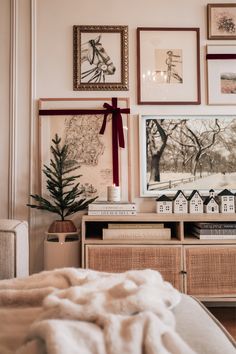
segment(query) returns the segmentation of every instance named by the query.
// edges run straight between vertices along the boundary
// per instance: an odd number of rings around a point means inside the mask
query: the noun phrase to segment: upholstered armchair
[[[9,279],[15,277],[23,277],[29,275],[29,245],[28,224],[26,221],[7,219],[0,219],[0,279]]]

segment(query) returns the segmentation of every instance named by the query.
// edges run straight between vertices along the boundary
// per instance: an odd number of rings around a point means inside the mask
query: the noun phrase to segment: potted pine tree
[[[77,233],[77,229],[72,220],[68,220],[67,218],[78,211],[85,210],[91,202],[92,202],[98,197],[88,198],[83,196],[84,190],[77,181],[82,175],[71,175],[71,173],[79,168],[79,164],[71,165],[68,153],[68,145],[65,144],[61,146],[61,138],[56,134],[52,140],[52,144],[50,148],[52,155],[49,166],[44,165],[43,172],[46,177],[46,187],[50,197],[48,199],[38,194],[34,194],[30,195],[38,204],[27,204],[28,207],[47,211],[59,215],[59,219],[52,222],[48,229],[48,234],[60,235],[57,237],[51,238],[52,241],[60,241],[61,246],[66,243],[65,235],[68,235]],[[53,245],[47,246],[52,249]],[[63,234],[63,239],[59,236]],[[46,243],[51,240],[50,239],[46,240]],[[46,248],[45,252],[48,253]]]

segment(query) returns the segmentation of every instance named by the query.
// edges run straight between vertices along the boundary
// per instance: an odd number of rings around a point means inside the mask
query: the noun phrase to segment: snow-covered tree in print
[[[160,181],[160,163],[163,154],[167,146],[168,140],[171,135],[176,128],[179,123],[175,121],[169,120],[160,119],[160,120],[155,119],[151,119],[146,121],[147,150],[147,156],[148,162],[150,159],[150,179],[156,181]]]
[[[174,189],[208,189],[213,188],[217,189],[226,188],[236,189],[236,117],[230,116],[158,116],[143,116],[145,120],[146,160],[146,182],[147,190]]]
[[[176,143],[180,145],[181,153],[185,158],[184,165],[187,166],[188,161],[191,161],[190,168],[191,166],[191,172],[195,177],[199,168],[200,176],[202,171],[201,164],[202,157],[209,152],[216,142],[217,135],[219,135],[223,130],[223,123],[221,126],[219,120],[216,118],[212,120],[201,120],[194,122],[196,124],[191,124],[192,122],[187,119],[182,120],[180,126],[180,132],[179,130],[180,139],[173,137],[178,142]]]

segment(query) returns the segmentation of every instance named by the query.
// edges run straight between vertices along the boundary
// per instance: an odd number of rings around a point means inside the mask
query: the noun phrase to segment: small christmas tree
[[[29,207],[48,211],[60,215],[61,220],[64,221],[66,217],[86,208],[90,203],[94,201],[97,197],[89,199],[83,197],[83,188],[79,188],[80,183],[79,182],[74,185],[75,180],[81,177],[81,175],[70,176],[69,173],[79,168],[79,165],[74,166],[70,166],[68,155],[68,146],[66,145],[60,146],[61,138],[56,134],[54,139],[52,139],[53,144],[50,148],[53,158],[50,159],[50,166],[44,166],[43,172],[47,178],[46,185],[48,191],[51,198],[50,200],[46,199],[38,194],[30,195],[38,204],[27,204]]]

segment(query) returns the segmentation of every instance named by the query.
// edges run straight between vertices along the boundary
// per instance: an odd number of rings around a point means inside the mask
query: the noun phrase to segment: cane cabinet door
[[[205,245],[201,246],[184,246],[184,260],[186,272],[185,282],[186,292],[189,294],[199,296],[236,296],[236,245]]]
[[[158,270],[162,275],[165,280],[170,282],[175,287],[180,290],[182,290],[181,259],[181,255],[182,251],[181,246],[167,246],[145,245],[86,245],[85,264],[86,268],[102,271],[111,272],[122,272],[133,269],[143,269],[148,268]]]

